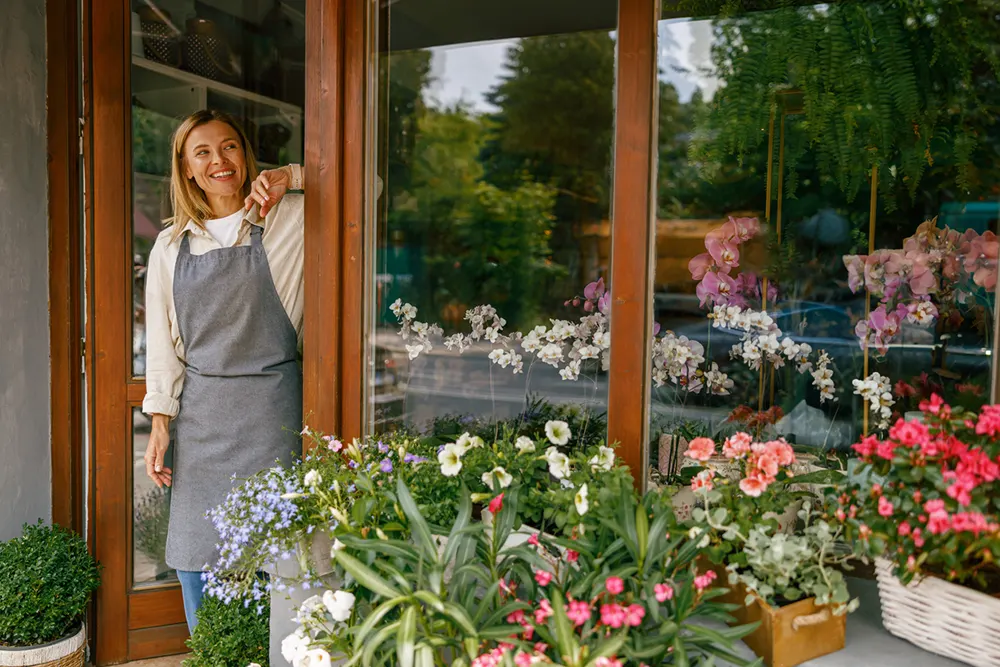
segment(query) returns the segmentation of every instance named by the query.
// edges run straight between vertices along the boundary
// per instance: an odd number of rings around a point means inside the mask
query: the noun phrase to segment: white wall
[[[47,206],[45,74],[45,4],[43,0],[3,0],[3,19],[0,23],[0,541],[19,534],[22,522],[51,519],[51,478],[50,455]]]

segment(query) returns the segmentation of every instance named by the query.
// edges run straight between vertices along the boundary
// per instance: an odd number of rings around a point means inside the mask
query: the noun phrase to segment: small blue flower
[[[393,469],[392,462],[387,458],[383,459],[380,465],[380,469],[385,473],[391,473]]]
[[[352,459],[348,463],[348,467],[353,470],[353,469],[357,469],[358,465],[357,462]]]

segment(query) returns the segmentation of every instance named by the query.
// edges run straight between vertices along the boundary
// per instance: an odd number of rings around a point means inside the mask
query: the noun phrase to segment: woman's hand
[[[260,217],[265,217],[272,208],[279,203],[288,190],[291,183],[291,176],[287,167],[262,171],[251,185],[251,191],[245,200],[245,209],[250,210],[254,203],[260,204]]]
[[[144,458],[147,476],[161,489],[165,485],[169,488],[172,484],[172,470],[164,466],[164,458],[169,446],[169,416],[156,414],[152,416],[152,428]]]

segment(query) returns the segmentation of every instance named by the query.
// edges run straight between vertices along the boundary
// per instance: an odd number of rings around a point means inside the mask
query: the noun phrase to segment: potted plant
[[[929,651],[979,667],[1000,664],[1000,437],[1000,405],[986,406],[977,414],[948,406],[936,393],[921,403],[922,420],[896,421],[883,441],[872,435],[853,446],[863,463],[861,478],[871,480],[853,483],[841,497],[837,516],[858,540],[858,551],[875,556],[884,625],[888,631]]]
[[[715,564],[720,579],[732,586],[725,599],[737,606],[733,614],[738,624],[756,623],[760,625],[743,640],[769,667],[790,667],[845,647],[845,614],[858,605],[851,600],[841,568],[848,568],[849,554],[837,554],[836,544],[844,530],[832,517],[814,511],[814,496],[801,488],[827,482],[839,473],[826,471],[798,477],[792,471],[797,465],[796,453],[786,441],[754,442],[750,434],[739,432],[725,439],[720,456],[727,462],[721,475],[711,464],[717,457],[715,443],[708,438],[693,440],[685,455],[706,465],[694,478],[691,486],[701,505],[692,511],[692,519],[684,524],[692,539],[699,540],[707,558]]]
[[[0,545],[0,666],[39,667],[83,667],[86,644],[84,613],[91,595],[100,585],[99,567],[89,553],[83,539],[71,531],[39,522],[35,525],[26,524],[21,536]]]

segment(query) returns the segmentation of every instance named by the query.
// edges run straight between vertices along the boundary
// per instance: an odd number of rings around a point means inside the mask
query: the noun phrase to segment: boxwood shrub
[[[247,608],[240,599],[227,604],[213,596],[206,595],[197,615],[198,623],[192,636],[188,641],[188,647],[192,650],[191,656],[184,661],[184,667],[245,667],[254,663],[263,667],[269,667],[269,601],[265,598],[260,605],[260,614],[256,602]]]

